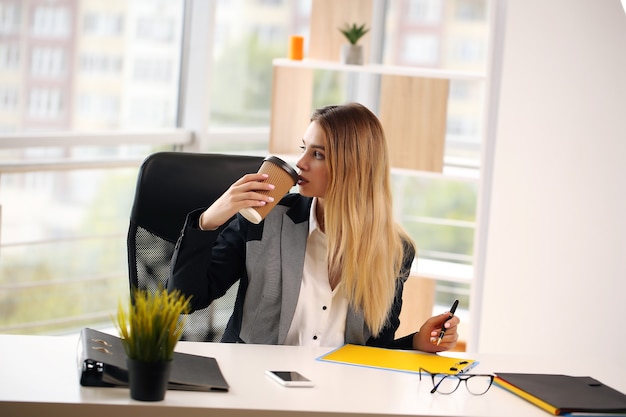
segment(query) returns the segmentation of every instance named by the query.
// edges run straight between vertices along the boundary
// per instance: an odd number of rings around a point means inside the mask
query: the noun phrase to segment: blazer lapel
[[[285,340],[291,324],[295,311],[299,295],[302,278],[307,238],[309,225],[307,221],[298,223],[294,223],[288,215],[284,213],[281,234],[281,258],[282,290],[281,311],[278,332],[278,344],[283,344]]]

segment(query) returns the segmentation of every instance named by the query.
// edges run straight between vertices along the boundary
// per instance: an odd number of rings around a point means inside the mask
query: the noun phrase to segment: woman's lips
[[[302,185],[304,185],[309,182],[308,181],[302,177],[299,177],[298,182],[297,180],[297,184],[301,186]]]

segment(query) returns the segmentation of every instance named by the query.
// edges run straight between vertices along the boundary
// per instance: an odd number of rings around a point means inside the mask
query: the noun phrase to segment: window
[[[113,54],[104,54],[92,52],[86,52],[80,56],[79,63],[79,70],[81,75],[90,76],[111,77],[120,76],[122,71],[122,59],[119,55]]]
[[[16,87],[10,86],[0,86],[0,111],[7,112],[15,112],[18,108],[18,97],[19,93]]]
[[[4,0],[0,4],[0,129],[4,133],[103,132],[117,138],[127,130],[160,132],[179,127],[179,119],[191,109],[179,108],[181,81],[188,75],[182,66],[185,0],[139,0],[27,2]],[[0,249],[0,331],[37,332],[63,331],[96,321],[110,323],[110,309],[127,290],[125,238],[136,178],[136,168],[0,173],[0,203],[2,207]],[[268,146],[273,67],[272,60],[286,56],[290,34],[304,34],[306,45],[313,0],[219,0],[208,3],[200,0],[196,4],[208,5],[201,15],[212,43],[206,47],[206,67],[198,69],[197,77],[210,80],[200,93],[209,98],[209,106],[190,129],[208,126],[207,131],[193,131],[204,140],[201,151],[267,153]],[[435,263],[471,268],[472,261],[481,148],[484,82],[470,78],[455,80],[450,85],[445,156],[445,176],[394,172],[394,203],[403,224],[418,243],[420,258]],[[486,67],[488,0],[385,0],[381,57],[382,64],[483,73]],[[161,145],[88,145],[80,146],[0,149],[0,160],[13,161],[89,160],[141,158]],[[315,70],[312,107],[343,102],[365,92],[360,81],[335,71]],[[462,298],[462,306],[468,304],[468,283],[439,282],[437,303],[449,308],[451,295]],[[369,91],[376,95],[375,81],[367,81]],[[108,294],[95,302],[88,294]],[[191,81],[190,90],[201,84]]]
[[[81,94],[78,98],[78,114],[86,119],[98,120],[112,124],[116,123],[119,112],[119,101],[118,96],[102,94]]]
[[[297,0],[278,2],[260,2],[256,0],[244,0],[237,2],[219,1],[216,12],[213,53],[213,66],[211,70],[211,105],[209,118],[211,127],[268,127],[270,118],[270,103],[272,80],[272,62],[274,58],[285,57],[287,53],[289,35],[295,32],[308,33],[308,20],[311,4],[311,0]],[[267,148],[266,140],[259,149]]]
[[[37,6],[34,12],[31,30],[33,35],[37,37],[41,37],[64,38],[69,36],[72,31],[72,23],[69,9],[63,6]]]
[[[137,20],[136,33],[136,38],[142,40],[147,40],[157,42],[171,42],[174,38],[174,32],[175,26],[172,19],[158,18],[151,18],[141,17]]]
[[[401,65],[416,66],[414,62],[405,62],[404,58],[423,55],[433,57],[434,41],[417,41],[405,42],[402,48],[397,47],[406,39],[435,38],[440,52],[434,67],[449,70],[467,70],[484,72],[486,63],[486,49],[488,33],[487,14],[488,0],[389,0],[385,22],[384,52],[383,63],[391,65]],[[472,18],[468,18],[468,7]]]
[[[460,20],[480,22],[484,22],[487,18],[486,13],[485,0],[456,0],[457,7],[455,9],[455,13],[456,17]]]
[[[168,59],[153,59],[138,59],[134,62],[133,71],[133,77],[134,81],[164,83],[171,82],[174,73],[172,68],[173,62]]]
[[[18,29],[11,40],[0,39],[0,74],[20,69],[22,57],[26,57],[27,72],[17,72],[12,84],[19,84],[17,102],[26,102],[25,112],[30,117],[0,117],[3,131],[75,130],[174,127],[176,122],[180,69],[183,15],[183,0],[161,1],[132,0],[103,2],[59,0],[55,2],[1,2],[0,22],[15,21]],[[161,110],[139,111],[134,103],[142,96],[148,101],[154,100],[162,104],[149,104]],[[107,113],[100,118],[108,121],[105,125],[94,122],[93,111],[97,108],[107,108]],[[32,16],[32,20],[23,22],[16,18],[20,16]],[[78,22],[79,31],[73,32],[74,21]],[[90,107],[83,109],[77,106],[88,102]],[[138,112],[143,114],[140,119],[133,118]],[[6,79],[0,77],[0,84],[7,83]],[[108,98],[94,100],[95,96]],[[109,111],[118,111],[114,117]]]
[[[21,10],[18,0],[13,2],[8,2],[0,3],[0,34],[9,35],[13,34],[18,32],[20,27],[21,14]]]
[[[39,77],[50,78],[60,77],[60,76],[64,75],[66,69],[65,56],[65,52],[63,49],[56,47],[38,47],[33,49],[31,60],[31,75]]]
[[[59,116],[62,110],[62,101],[61,92],[57,89],[35,88],[30,91],[29,104],[29,116],[36,119],[53,119]]]
[[[406,37],[405,45],[403,49],[402,61],[407,64],[418,66],[433,66],[437,64],[439,59],[439,41],[437,37],[433,35],[415,34]]]
[[[439,23],[442,19],[442,0],[416,0],[408,2],[408,11],[407,16],[410,21],[429,24]]]
[[[183,0],[112,0],[108,1],[62,0],[43,2],[1,0],[0,5],[0,130],[8,135],[33,132],[54,139],[55,131],[67,133],[68,144],[77,132],[116,132],[127,129],[170,129],[176,126],[183,9]],[[0,165],[14,164],[53,166],[57,160],[68,166],[83,161],[89,169],[56,169],[22,172],[0,171],[0,203],[2,210],[0,234],[0,332],[55,333],[110,322],[111,311],[128,291],[125,239],[137,170],[132,161],[140,161],[146,154],[164,148],[158,143],[160,131],[149,137],[156,144],[109,144],[101,139],[102,145],[95,146],[89,142],[99,136],[76,140],[81,146],[54,146],[6,148],[0,136]],[[121,167],[102,169],[90,167],[111,159]],[[149,36],[137,39],[138,22],[152,21],[149,25],[139,24]],[[5,36],[12,27],[11,37]],[[137,79],[139,72],[145,79]]]
[[[462,66],[471,66],[483,63],[486,56],[484,41],[480,39],[473,39],[470,37],[463,37],[461,38],[452,38],[451,43],[450,54],[449,58],[450,62],[458,62]]]
[[[124,21],[122,15],[116,13],[96,11],[88,11],[83,17],[83,35],[87,36],[108,37],[114,37],[123,35],[123,26]]]
[[[405,0],[389,0],[388,5],[384,41],[383,60],[385,64],[436,68],[445,70],[480,73],[485,72],[488,31],[487,12],[488,0],[421,0],[417,1]],[[446,158],[450,161],[460,162],[464,165],[479,166],[481,154],[481,129],[483,113],[484,89],[484,82],[478,78],[476,81],[466,80],[456,80],[451,83],[448,106],[448,129],[446,141]],[[441,16],[441,20],[434,17]]]
[[[15,41],[10,43],[0,43],[0,67],[6,71],[14,71],[19,69],[20,61],[20,46]]]
[[[167,118],[175,116],[175,102],[171,102],[157,95],[153,95],[146,92],[130,99],[130,120],[127,122],[129,127],[139,127],[151,125],[154,126],[154,121],[160,121],[163,125],[158,127],[166,127],[175,123],[175,121]]]

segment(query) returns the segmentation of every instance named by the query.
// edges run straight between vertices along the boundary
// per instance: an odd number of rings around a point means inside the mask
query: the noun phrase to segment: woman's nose
[[[307,170],[306,169],[306,163],[305,159],[306,155],[304,154],[297,160],[296,165],[296,167],[301,171]]]

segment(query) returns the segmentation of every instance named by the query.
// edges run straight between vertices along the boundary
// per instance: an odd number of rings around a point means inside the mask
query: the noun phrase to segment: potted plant
[[[133,290],[128,312],[119,303],[115,324],[119,332],[126,354],[129,378],[130,394],[131,398],[144,401],[159,401],[164,398],[167,388],[175,347],[182,334],[184,323],[184,314],[189,312],[189,298],[185,298],[179,291],[168,292],[165,288],[160,288],[154,292],[136,289]]]
[[[366,24],[358,25],[354,22],[352,25],[346,24],[343,28],[339,28],[340,32],[345,36],[349,43],[342,46],[341,53],[341,62],[348,64],[359,65],[363,64],[363,51],[362,46],[357,43],[370,29],[366,28]]]

